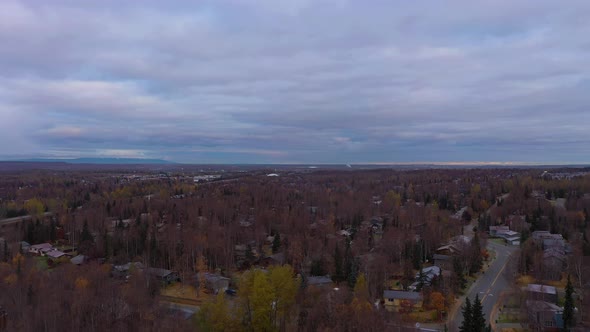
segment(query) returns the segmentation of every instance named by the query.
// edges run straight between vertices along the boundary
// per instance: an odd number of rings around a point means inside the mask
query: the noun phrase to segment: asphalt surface
[[[33,220],[33,216],[29,215],[25,215],[25,216],[10,218],[0,220],[0,226],[4,226],[22,222],[30,220]],[[51,212],[45,212],[41,217],[46,217],[51,216],[54,214]]]
[[[509,289],[510,283],[505,274],[503,273],[507,265],[510,260],[511,254],[517,251],[519,247],[513,246],[509,246],[488,241],[488,248],[496,252],[496,256],[485,273],[479,275],[479,276],[466,295],[473,301],[477,295],[479,295],[487,323],[490,323],[490,317],[493,309],[500,297],[499,296],[502,292]],[[448,324],[449,331],[457,331],[463,320],[461,307],[458,306],[456,311],[452,312]],[[465,296],[460,298],[460,306],[462,306],[465,300]],[[516,259],[514,256],[512,259]]]

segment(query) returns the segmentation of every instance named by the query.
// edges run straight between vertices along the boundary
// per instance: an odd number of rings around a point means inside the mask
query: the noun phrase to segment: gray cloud
[[[0,155],[102,155],[160,157],[190,162],[375,162],[398,161],[507,161],[588,162],[590,117],[588,89],[590,85],[590,2],[572,0],[567,7],[553,1],[459,1],[442,4],[379,0],[364,2],[338,0],[296,1],[151,1],[41,2],[9,1],[0,2],[0,44],[10,46],[0,48],[0,117],[0,139],[15,143],[1,146]]]

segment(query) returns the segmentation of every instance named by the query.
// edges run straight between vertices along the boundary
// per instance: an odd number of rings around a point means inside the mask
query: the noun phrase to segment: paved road
[[[506,266],[512,254],[518,250],[518,247],[508,246],[489,241],[487,248],[496,251],[496,257],[486,272],[477,279],[468,292],[467,295],[472,301],[477,294],[481,300],[486,320],[488,323],[494,306],[499,298],[499,294],[510,287],[510,283],[506,278],[504,272]],[[457,331],[463,320],[461,309],[459,307],[456,311],[451,313],[448,325],[449,331]],[[459,300],[460,304],[464,303],[464,296]]]
[[[25,216],[3,219],[0,220],[0,226],[4,226],[22,222],[30,220],[33,220],[33,216],[29,215],[25,215]],[[54,214],[51,212],[45,212],[41,217],[46,217],[51,216]]]

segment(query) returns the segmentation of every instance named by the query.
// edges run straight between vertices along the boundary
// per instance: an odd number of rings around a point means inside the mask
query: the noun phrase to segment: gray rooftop
[[[332,279],[328,276],[311,276],[307,278],[307,284],[310,285],[321,285],[330,284],[332,283]]]
[[[399,299],[414,300],[414,301],[423,299],[422,298],[422,294],[418,292],[397,291],[389,290],[385,290],[383,293],[383,297],[389,299]]]
[[[548,294],[557,294],[556,288],[552,286],[547,285],[535,284],[528,284],[527,289],[527,291],[534,292],[536,292]]]

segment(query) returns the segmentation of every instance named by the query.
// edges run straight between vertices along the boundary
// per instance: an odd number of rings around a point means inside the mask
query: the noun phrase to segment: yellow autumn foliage
[[[88,287],[89,283],[88,279],[82,277],[78,277],[75,281],[75,285],[76,289],[81,290],[85,289]]]

